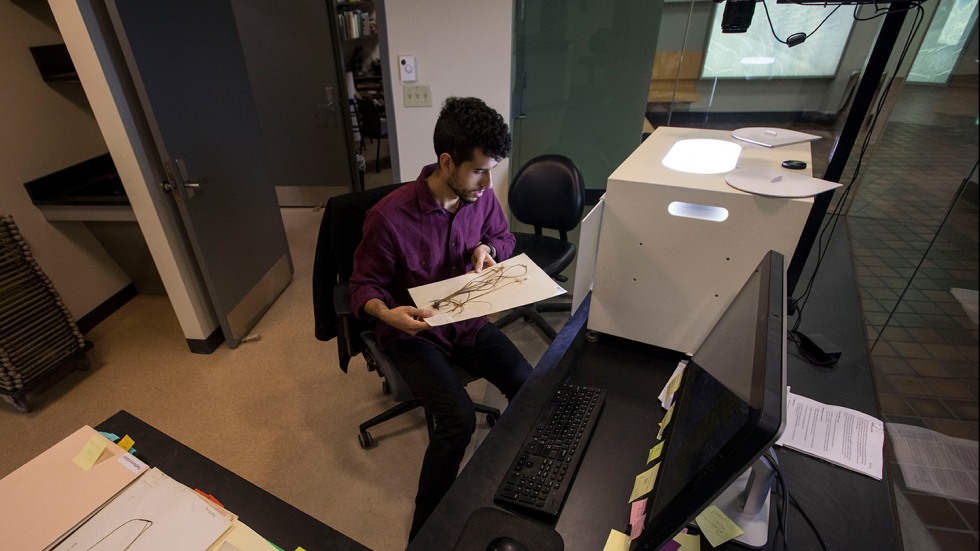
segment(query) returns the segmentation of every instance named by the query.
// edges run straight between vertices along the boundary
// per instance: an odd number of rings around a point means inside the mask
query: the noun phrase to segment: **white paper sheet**
[[[757,167],[734,170],[725,176],[726,182],[732,187],[746,192],[770,197],[793,198],[801,198],[813,196],[823,192],[838,188],[841,184],[811,177],[804,174],[796,173],[786,169],[773,169]]]
[[[71,535],[56,547],[56,551],[79,551],[93,549],[125,549],[129,551],[204,551],[228,529],[232,522],[189,488],[173,480],[157,468],[153,468],[140,477]]]
[[[837,465],[866,475],[881,481],[883,464],[884,426],[879,419],[848,408],[824,404],[817,401],[787,392],[787,420],[785,429],[776,444],[820,458]]]
[[[978,442],[964,439],[950,437],[925,428],[900,424],[888,423],[887,429],[892,441],[894,451],[906,484],[910,489],[938,495],[953,499],[978,504]]]
[[[435,315],[424,320],[431,326],[439,326],[510,309],[560,295],[566,292],[524,253],[476,273],[472,273],[409,289],[410,294],[417,307],[434,311]]]
[[[805,133],[797,131],[779,128],[765,127],[745,127],[737,129],[732,132],[733,137],[740,140],[768,147],[776,147],[816,140],[822,138],[819,136]]]

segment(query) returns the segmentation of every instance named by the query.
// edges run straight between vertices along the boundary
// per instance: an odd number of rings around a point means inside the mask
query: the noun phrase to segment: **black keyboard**
[[[551,398],[541,410],[520,451],[517,455],[495,494],[495,500],[505,507],[550,522],[555,521],[568,493],[601,409],[606,393],[604,389],[564,384],[560,384],[555,390]]]

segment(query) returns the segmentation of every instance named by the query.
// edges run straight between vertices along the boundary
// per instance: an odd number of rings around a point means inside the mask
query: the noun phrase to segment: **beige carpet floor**
[[[252,332],[261,338],[232,350],[224,344],[211,355],[190,354],[167,297],[140,294],[85,336],[95,346],[89,353],[92,370],[74,373],[32,400],[33,411],[21,414],[5,402],[0,402],[0,478],[85,424],[95,426],[122,408],[273,494],[367,546],[378,551],[404,549],[411,518],[419,468],[428,437],[421,409],[371,430],[378,446],[366,451],[360,448],[356,439],[359,423],[390,407],[377,375],[367,371],[361,358],[354,360],[347,375],[338,368],[335,342],[317,342],[313,335],[310,277],[317,230],[322,212],[306,208],[282,209],[295,270],[293,281]],[[549,344],[536,329],[519,322],[505,329],[534,366]],[[476,382],[467,388],[474,397],[503,407],[504,401],[496,389]],[[489,430],[481,420],[474,446]],[[557,328],[565,315],[550,314]]]

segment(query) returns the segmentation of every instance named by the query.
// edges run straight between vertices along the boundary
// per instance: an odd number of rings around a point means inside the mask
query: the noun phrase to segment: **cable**
[[[795,46],[803,42],[817,31],[841,6],[842,4],[838,5],[809,33],[795,33],[789,36],[786,40],[779,38],[774,29],[772,20],[765,0],[762,0],[762,2],[771,31],[773,36],[777,41],[790,47]]]
[[[828,546],[813,522],[793,496],[790,496],[790,503],[797,509],[816,537],[822,549],[825,551],[829,550]]]
[[[882,91],[875,107],[875,112],[859,152],[858,159],[850,182],[844,187],[832,212],[818,235],[817,242],[817,260],[809,281],[801,295],[797,298],[790,301],[790,307],[796,310],[797,317],[791,330],[790,335],[796,334],[803,318],[803,310],[808,300],[819,269],[825,256],[834,231],[841,216],[841,212],[848,196],[859,175],[862,164],[876,126],[880,117],[881,111],[898,71],[905,59],[913,39],[917,32],[924,18],[924,12],[920,2],[905,9],[917,8],[911,29],[896,64],[896,69]]]
[[[782,474],[772,448],[763,453],[762,459],[774,470],[777,481],[780,487],[780,500],[777,506],[777,517],[778,521],[777,534],[782,534],[783,546],[784,550],[788,549],[788,541],[787,537],[788,527],[788,505],[791,498],[789,491]]]
[[[892,309],[888,316],[882,325],[883,328],[888,327],[891,320],[897,310],[897,306],[902,303],[915,278],[925,261],[928,253],[934,246],[953,211],[959,199],[963,194],[969,180],[969,176],[964,178],[947,211],[939,225],[926,249],[926,253],[923,254],[895,303],[896,307]],[[868,351],[873,352],[884,331],[879,331],[874,341]],[[970,175],[976,172],[979,164],[975,163]]]

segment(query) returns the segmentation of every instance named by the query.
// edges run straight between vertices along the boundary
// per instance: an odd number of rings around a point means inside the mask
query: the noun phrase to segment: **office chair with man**
[[[375,371],[382,379],[382,391],[398,403],[386,411],[360,424],[358,436],[359,445],[365,449],[372,447],[375,442],[368,429],[423,405],[422,400],[414,397],[410,388],[394,364],[392,358],[378,347],[375,337],[374,320],[363,320],[356,318],[351,310],[347,282],[352,274],[354,253],[363,236],[362,229],[367,211],[383,197],[403,184],[394,184],[334,197],[328,200],[318,233],[313,270],[313,293],[315,332],[317,340],[328,341],[336,337],[340,367],[346,373],[351,359],[363,353],[369,371]],[[498,409],[474,403],[476,411],[486,415],[486,422],[492,427],[501,414]],[[462,384],[466,385],[477,379],[461,368],[454,366],[454,371]],[[432,417],[426,414],[426,422],[430,434],[435,429]]]
[[[513,232],[517,240],[514,255],[524,253],[547,274],[558,282],[566,282],[568,278],[560,274],[574,261],[576,250],[575,244],[569,241],[566,233],[577,227],[581,220],[585,205],[585,183],[580,171],[572,160],[562,155],[546,154],[530,159],[518,172],[510,186],[508,194],[509,206],[516,219],[523,223],[534,227],[534,234]],[[501,328],[521,318],[534,324],[552,340],[556,337],[557,333],[540,313],[570,311],[570,303],[539,302],[514,309],[498,320],[495,324]],[[544,235],[543,229],[557,231],[559,237]]]

